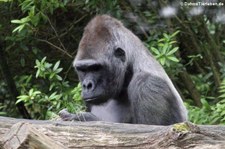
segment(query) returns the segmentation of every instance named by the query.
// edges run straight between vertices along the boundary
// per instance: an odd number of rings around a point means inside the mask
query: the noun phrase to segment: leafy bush
[[[54,10],[58,8],[64,8],[68,1],[61,1],[63,2],[56,0],[44,0],[40,1],[30,0],[26,0],[22,1],[19,1],[21,9],[21,10],[23,13],[27,13],[28,15],[20,19],[12,20],[10,22],[18,25],[12,32],[16,32],[21,33],[23,30],[25,34],[27,31],[31,31],[29,32],[35,31],[35,28],[39,23],[41,21],[47,22],[49,18],[48,18],[47,14],[53,14]]]
[[[175,53],[180,48],[176,46],[174,48],[174,45],[176,42],[174,38],[180,32],[178,31],[177,31],[170,35],[170,34],[163,33],[163,38],[159,39],[155,45],[149,44],[147,44],[147,45],[150,50],[154,55],[156,58],[160,63],[160,64],[164,66],[165,64],[168,68],[169,67],[172,65],[170,64],[174,62],[176,63],[180,61],[176,58]]]
[[[201,109],[200,107],[193,106],[193,100],[185,100],[185,104],[188,110],[188,116],[190,121],[195,123],[198,124],[225,124],[225,78],[224,80],[221,84],[219,92],[220,92],[219,101],[216,103],[212,103],[214,102],[209,103],[209,101],[215,101],[215,99],[217,98],[208,96],[208,94],[211,88],[212,82],[209,81],[209,78],[213,75],[211,71],[210,73],[209,73],[205,75],[201,74],[197,75],[193,75],[191,76],[196,85],[196,88],[202,93],[201,100],[202,105]],[[177,31],[172,34],[168,34],[164,33],[162,38],[156,41],[155,40],[151,40],[147,41],[147,45],[148,47],[155,57],[165,69],[166,69],[170,76],[174,77],[180,70],[179,70],[175,67],[180,66],[182,66],[177,58],[175,53],[178,51],[178,47],[174,45],[176,45],[175,37],[180,32],[178,31]],[[195,59],[202,58],[201,55],[198,54],[196,55],[189,56],[190,60],[190,61],[187,65],[191,64]]]
[[[18,85],[21,91],[21,95],[18,98],[17,103],[23,101],[29,112],[33,118],[38,119],[48,119],[54,117],[58,111],[64,108],[68,108],[69,111],[74,112],[79,112],[84,110],[83,102],[80,95],[81,93],[81,84],[74,88],[70,86],[68,82],[63,80],[59,74],[63,69],[59,67],[60,61],[56,62],[54,65],[46,61],[46,56],[40,61],[36,59],[36,64],[35,68],[37,69],[36,75],[36,79],[33,79],[31,75],[29,76],[24,76],[19,81]],[[31,81],[36,82],[31,84]]]
[[[176,38],[180,31],[178,30],[171,34],[163,33],[162,33],[161,37],[156,38],[156,39],[149,37],[147,41],[146,42],[146,46],[147,46],[149,50],[153,55],[159,62],[164,68],[170,77],[171,78],[175,80],[176,77],[177,79],[178,74],[182,69],[183,65],[180,63],[178,50],[179,48],[177,45],[177,43]]]
[[[221,84],[221,85],[219,89],[220,95],[218,98],[220,99],[218,102],[211,104],[204,98],[201,99],[202,106],[201,108],[193,106],[189,105],[191,104],[186,103],[189,113],[189,120],[197,124],[225,124],[225,79],[224,79]]]

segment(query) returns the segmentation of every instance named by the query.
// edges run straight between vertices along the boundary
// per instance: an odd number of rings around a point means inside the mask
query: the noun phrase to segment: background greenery
[[[189,117],[190,121],[200,124],[225,124],[225,32],[225,13],[224,6],[207,6],[203,7],[191,6],[186,6],[180,1],[170,1],[162,0],[158,1],[138,0],[129,0],[125,1],[119,0],[110,1],[92,0],[0,0],[0,64],[1,68],[0,79],[0,115],[38,119],[47,119],[54,118],[61,109],[67,108],[72,112],[79,112],[85,110],[80,94],[81,90],[76,74],[72,66],[72,61],[76,54],[76,50],[83,31],[84,27],[91,18],[97,14],[109,14],[119,19],[140,38],[162,65],[165,69],[180,93],[189,111]]]

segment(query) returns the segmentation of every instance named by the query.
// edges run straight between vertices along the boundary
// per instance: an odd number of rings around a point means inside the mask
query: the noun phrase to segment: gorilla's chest
[[[127,105],[127,103],[122,103],[115,100],[110,100],[106,103],[101,105],[95,105],[91,107],[91,113],[92,113],[102,120],[104,121],[113,122],[127,123],[130,122],[131,117],[130,114],[130,110]]]

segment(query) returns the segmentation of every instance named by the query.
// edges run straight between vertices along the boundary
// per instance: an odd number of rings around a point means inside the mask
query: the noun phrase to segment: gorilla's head
[[[128,68],[127,57],[126,51],[120,41],[122,37],[121,38],[117,30],[124,26],[118,21],[108,16],[104,15],[95,17],[86,27],[79,45],[78,52],[76,57],[74,61],[74,66],[76,69],[80,81],[82,85],[82,94],[83,98],[86,102],[90,102],[98,104],[106,101],[111,98],[116,98],[120,94],[124,87],[125,80],[125,76]]]

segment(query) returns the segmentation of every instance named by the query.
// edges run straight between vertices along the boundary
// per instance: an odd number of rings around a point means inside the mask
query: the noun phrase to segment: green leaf
[[[49,92],[50,91],[54,88],[52,87],[55,87],[55,83],[54,82],[52,83],[51,84],[49,88]]]
[[[172,45],[168,43],[168,46],[167,51],[170,51],[172,49]]]
[[[156,59],[159,60],[163,55],[161,53],[160,55],[156,55]]]
[[[27,76],[29,77],[27,78],[25,83],[27,84],[31,81],[32,77],[32,75],[29,75],[31,76]]]
[[[16,98],[18,99],[22,99],[29,98],[29,96],[27,95],[21,95]]]
[[[40,74],[40,70],[38,69],[35,76],[37,79]]]
[[[164,57],[163,57],[159,59],[160,63],[163,65],[165,65],[166,58]]]
[[[178,41],[173,41],[169,42],[169,44],[173,44],[177,42]]]
[[[44,63],[47,57],[45,56],[41,61],[42,65]]]
[[[55,75],[55,73],[51,73],[49,77],[49,79],[52,79]]]
[[[24,2],[20,4],[22,12],[23,11],[24,12],[29,11],[29,9],[30,9],[34,2],[33,0],[24,0]]]
[[[20,20],[11,20],[11,23],[20,24],[22,24],[22,21]]]
[[[40,64],[39,60],[36,59],[35,62],[38,67]],[[36,66],[35,65],[35,67],[36,67]]]
[[[210,123],[211,125],[217,123],[220,118],[221,117],[215,117]]]
[[[30,89],[28,94],[30,95],[28,96],[32,96],[34,90],[32,89]]]
[[[60,61],[57,61],[53,68],[53,72],[54,71],[59,67]]]
[[[46,62],[44,65],[44,67],[48,69],[49,68],[53,65],[51,64]]]
[[[162,53],[165,55],[169,46],[167,42],[166,44],[164,44]]]
[[[157,55],[159,55],[160,54],[158,50],[159,49],[154,48],[156,47],[151,47],[151,51],[155,53]]]
[[[225,111],[222,111],[220,115],[222,117],[224,117],[225,113]],[[223,108],[222,110],[224,110]]]
[[[35,6],[32,6],[29,10],[29,17],[33,17],[35,14]]]
[[[29,100],[30,97],[27,95],[21,95],[17,97],[18,99],[16,102],[17,105],[19,102],[27,102],[25,101]]]
[[[220,98],[225,98],[225,94],[223,94],[218,97]]]
[[[34,16],[31,18],[31,23],[35,26],[37,26],[40,21],[40,16],[38,14]]]
[[[49,97],[49,99],[54,99],[57,93],[58,92],[56,92],[52,93]]]
[[[166,40],[163,38],[161,39],[159,39],[158,42],[161,42]]]
[[[54,72],[57,73],[58,73],[62,71],[63,69],[64,68],[59,68]]]
[[[39,67],[40,71],[44,72],[46,70],[44,66],[41,66]]]
[[[225,89],[225,84],[223,83],[222,82],[219,88],[221,89]]]
[[[166,54],[168,55],[171,55],[175,53],[179,48],[180,47],[176,47],[174,48],[170,51]]]
[[[21,31],[25,26],[25,24],[21,24],[23,25],[20,25],[17,27],[12,31],[13,33],[16,32],[21,32]]]
[[[225,121],[225,117],[220,120],[224,123],[222,124],[225,124],[224,121]]]
[[[224,87],[220,87],[219,90],[220,93],[225,93],[225,85]]]
[[[169,39],[169,36],[165,33],[163,33],[163,36],[167,39]]]
[[[175,32],[170,36],[172,37],[176,36],[180,31],[179,30]]]
[[[23,24],[29,22],[30,21],[30,17],[28,16],[26,17],[21,19],[21,23]]]
[[[41,92],[39,91],[34,91],[33,94],[35,96],[39,94],[41,94]]]
[[[58,75],[56,75],[57,80],[62,81],[62,78]]]
[[[17,104],[21,102],[24,102],[24,100],[25,99],[21,98],[20,99],[16,101],[16,105]]]
[[[203,98],[200,99],[202,104],[204,108],[209,109],[211,109],[210,106],[207,101]]]
[[[20,27],[18,31],[19,32],[20,32],[24,29],[25,25],[25,24],[21,25],[20,26]]]
[[[163,47],[165,45],[162,43],[158,43],[158,45],[159,47]]]
[[[168,59],[175,62],[179,62],[179,61],[176,57],[172,56],[168,56],[167,59]]]

